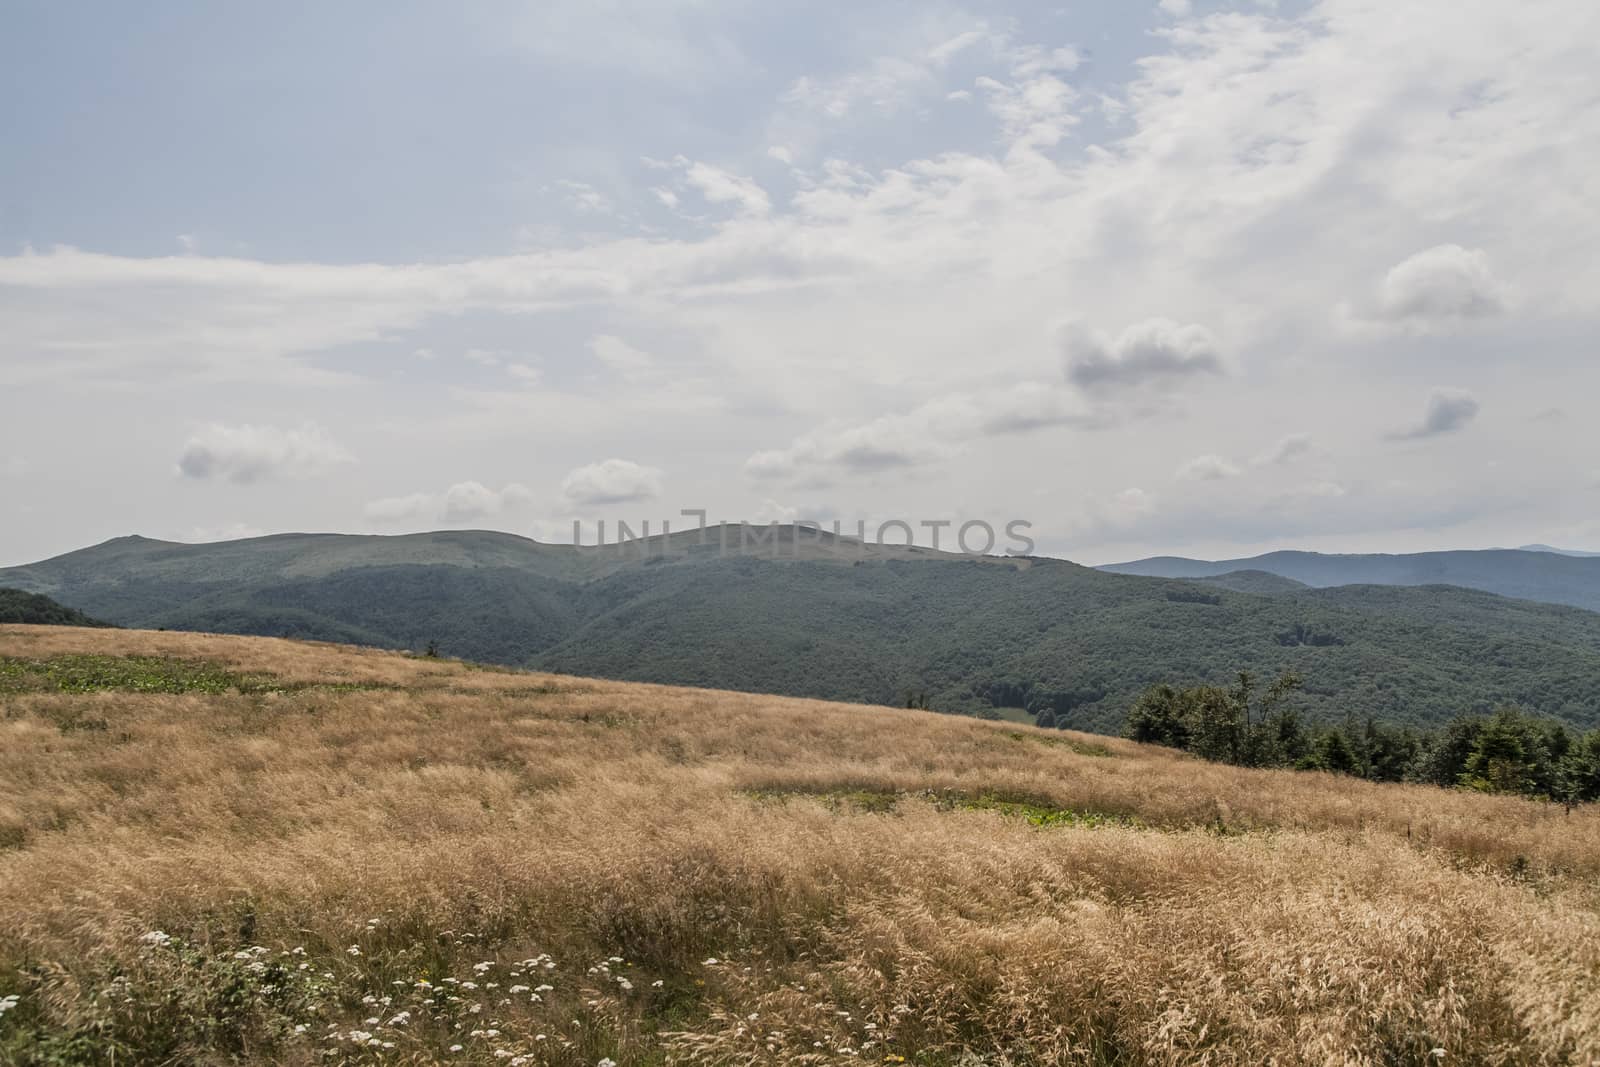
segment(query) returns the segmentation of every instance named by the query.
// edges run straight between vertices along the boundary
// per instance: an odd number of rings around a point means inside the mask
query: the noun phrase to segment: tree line
[[[1369,718],[1321,728],[1307,725],[1293,706],[1291,696],[1303,685],[1300,676],[1290,672],[1263,686],[1248,672],[1240,672],[1233,685],[1153,686],[1141,695],[1128,715],[1126,733],[1132,739],[1182,749],[1209,760],[1250,767],[1318,770],[1387,782],[1413,782],[1546,798],[1570,805],[1600,800],[1600,729],[1580,734],[1559,722],[1530,715],[1506,706],[1489,715],[1457,717],[1442,728],[1431,730],[1389,726]]]

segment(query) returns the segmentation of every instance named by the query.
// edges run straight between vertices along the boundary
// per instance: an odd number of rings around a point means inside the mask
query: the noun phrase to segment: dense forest
[[[44,595],[8,588],[0,588],[0,624],[25,624],[106,627],[112,625],[92,618],[80,611],[65,606]]]
[[[1600,729],[1579,733],[1558,721],[1533,716],[1513,707],[1501,707],[1489,715],[1462,716],[1432,731],[1384,724],[1369,718],[1322,726],[1309,726],[1294,706],[1293,695],[1302,688],[1302,680],[1291,672],[1262,687],[1249,672],[1240,672],[1232,686],[1150,687],[1129,712],[1126,733],[1130,739],[1182,749],[1209,760],[1250,767],[1287,767],[1352,775],[1375,781],[1414,782],[1544,798],[1568,804],[1600,801]]]

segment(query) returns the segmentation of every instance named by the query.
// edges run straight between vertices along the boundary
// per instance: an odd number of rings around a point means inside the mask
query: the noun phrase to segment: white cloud
[[[920,89],[932,84],[932,73],[928,66],[906,58],[885,55],[875,60],[865,69],[832,79],[820,79],[804,76],[795,81],[782,98],[785,103],[816,111],[832,119],[841,119],[863,106],[885,117],[893,115]]]
[[[838,473],[870,473],[918,465],[950,454],[947,447],[934,437],[934,427],[918,413],[908,415],[886,416],[863,424],[822,431],[798,438],[786,448],[759,452],[746,460],[745,473],[757,478],[829,477]]]
[[[1411,256],[1388,271],[1379,287],[1379,306],[1381,315],[1389,320],[1432,322],[1479,318],[1495,315],[1504,310],[1504,298],[1499,284],[1494,277],[1486,253],[1451,244],[1437,246]]]
[[[1379,0],[1320,0],[1269,16],[1248,4],[1195,6],[1204,13],[1143,35],[1152,4],[1129,16],[1139,29],[1100,57],[1082,101],[1032,76],[1079,80],[983,42],[962,46],[884,138],[846,129],[823,144],[772,126],[794,110],[741,101],[741,120],[706,137],[672,128],[647,150],[715,158],[724,209],[707,212],[682,163],[640,174],[558,162],[626,202],[631,190],[650,215],[523,255],[488,254],[465,233],[448,247],[426,243],[448,217],[381,245],[318,245],[330,262],[304,262],[313,246],[260,239],[274,254],[135,256],[56,249],[0,255],[0,389],[112,414],[111,389],[181,392],[184,410],[219,411],[239,383],[268,385],[342,436],[400,424],[464,471],[503,447],[531,447],[530,426],[577,427],[643,456],[642,410],[671,470],[690,454],[744,457],[764,431],[780,462],[813,478],[846,470],[829,458],[908,460],[925,467],[917,479],[877,478],[828,502],[842,509],[934,492],[942,499],[1018,499],[1031,491],[1008,443],[989,441],[980,424],[1067,426],[1038,439],[1058,451],[1065,491],[1098,497],[1170,471],[1172,457],[1226,444],[1237,464],[1265,443],[1231,433],[1293,411],[1356,492],[1414,457],[1375,442],[1398,418],[1371,399],[1433,381],[1454,381],[1511,413],[1434,460],[1478,472],[1490,458],[1538,477],[1538,452],[1583,455],[1582,425],[1533,427],[1517,416],[1600,388],[1593,352],[1600,224],[1584,191],[1600,163],[1600,111],[1573,86],[1590,84],[1600,7],[1540,0],[1532,7],[1415,0],[1403,21]],[[665,361],[693,352],[708,395],[772,413],[760,419],[676,406],[658,383],[589,375],[584,340],[604,330]],[[1159,406],[1158,417],[1072,440],[1074,398],[1039,338],[1062,308],[1085,309],[1114,335],[1093,342],[1075,385],[1098,403]],[[962,432],[876,425],[856,450],[785,448],[824,426],[842,432],[941,402],[1055,377],[1054,386],[984,412],[971,396]],[[542,387],[465,390],[458,376],[486,377],[457,359],[410,359],[419,344],[454,354],[473,344],[521,346],[496,330],[536,338]],[[1125,360],[1116,331],[1156,312],[1203,326],[1207,343],[1175,359]],[[810,70],[848,70],[884,50],[915,60],[973,27],[970,21],[903,42],[829,55]],[[1141,392],[1207,381],[1224,366],[1235,380],[1176,418]],[[765,493],[708,464],[695,490],[745,508]],[[930,106],[981,72],[991,77],[975,94],[997,110]],[[1490,329],[1445,347],[1418,327],[1473,319]],[[601,128],[583,152],[629,161],[637,152]],[[1329,330],[1329,310],[1343,298],[1361,305],[1362,330]],[[1108,82],[1108,56],[1142,53],[1125,86]],[[1408,267],[1398,261],[1445,240],[1464,250]],[[283,508],[327,525],[327,515],[285,494]],[[650,187],[667,186],[682,215],[655,208]],[[1521,521],[1571,506],[1555,491]],[[599,91],[627,62],[607,53],[608,77],[578,84]],[[797,68],[772,64],[767,85],[775,94]],[[420,249],[411,262],[371,262],[397,248]],[[778,144],[791,152],[792,171],[763,156]],[[1503,374],[1509,340],[1526,373]],[[1075,139],[1066,151],[1041,147],[1066,129]],[[675,28],[678,17],[651,12],[641,22]],[[1102,95],[1115,105],[1074,127]],[[383,353],[404,357],[404,390]],[[366,463],[408,463],[399,452]],[[1062,40],[1036,41],[1052,58]],[[1475,317],[1497,306],[1504,323]],[[553,484],[565,466],[537,472]]]
[[[1075,541],[1091,541],[1128,532],[1156,515],[1158,502],[1155,496],[1142,488],[1132,487],[1115,492],[1106,498],[1087,501],[1066,523],[1067,531]]]
[[[636,380],[650,376],[655,370],[655,360],[647,353],[612,335],[595,335],[588,343],[589,352],[613,373],[624,378]]]
[[[534,501],[533,493],[519,484],[511,483],[498,490],[493,490],[476,481],[467,481],[452,485],[441,493],[416,493],[371,501],[364,507],[364,514],[369,520],[380,523],[435,522],[453,525],[500,517],[522,511]]]
[[[1409,429],[1391,434],[1391,439],[1398,440],[1421,439],[1455,432],[1463,428],[1476,417],[1480,409],[1478,400],[1465,390],[1450,388],[1436,388],[1429,394],[1423,418],[1420,423]]]
[[[875,56],[854,68],[829,76],[803,76],[794,80],[780,101],[793,112],[816,115],[832,125],[853,118],[890,119],[923,100],[935,98],[943,87],[948,67],[964,54],[981,50],[987,58],[1005,54],[1010,48],[1007,36],[981,23],[958,29],[934,12],[915,20],[899,20],[889,51]]]
[[[792,523],[801,517],[798,508],[782,504],[769,498],[764,500],[751,517],[751,521],[764,524],[776,522],[782,524]]]
[[[1140,488],[1134,487],[1120,491],[1112,498],[1106,513],[1118,521],[1133,521],[1153,513],[1156,506],[1155,496]]]
[[[560,180],[555,183],[555,187],[564,193],[570,207],[581,214],[610,214],[616,209],[610,198],[590,184],[571,180]]]
[[[495,516],[528,504],[532,499],[532,494],[523,486],[512,482],[496,492],[477,482],[469,481],[453,485],[443,494],[443,517],[448,522],[468,521]]]
[[[1079,120],[1071,109],[1077,100],[1077,91],[1052,73],[1040,72],[1027,75],[1009,83],[986,76],[978,78],[974,85],[985,93],[989,110],[999,121],[1006,135],[1013,143],[1013,151],[1046,148],[1056,145]]]
[[[196,527],[190,530],[184,539],[186,542],[199,544],[248,539],[264,536],[265,531],[251,524],[236,522],[217,527]]]
[[[1222,456],[1208,454],[1195,457],[1185,462],[1177,469],[1175,476],[1178,480],[1193,481],[1212,481],[1237,477],[1241,472],[1239,467]]]
[[[613,458],[571,470],[562,483],[562,493],[571,504],[595,506],[626,503],[651,499],[661,494],[662,471],[627,460]]]
[[[678,164],[683,167],[683,178],[688,185],[697,190],[708,203],[716,205],[735,204],[744,215],[763,216],[771,211],[771,203],[767,193],[751,178],[740,176],[705,162],[692,161],[679,157]]]
[[[1074,321],[1058,328],[1057,337],[1067,376],[1072,383],[1090,391],[1111,391],[1149,386],[1165,387],[1193,377],[1222,375],[1224,368],[1214,337],[1200,325],[1180,325],[1168,319],[1155,318],[1129,326],[1113,339]]]
[[[406,496],[383,498],[369,502],[364,509],[365,516],[371,520],[381,522],[402,522],[407,520],[436,518],[442,515],[441,497],[435,494],[413,493]]]
[[[1257,466],[1281,465],[1291,463],[1311,453],[1314,447],[1313,438],[1308,434],[1300,433],[1285,436],[1264,452],[1253,459],[1252,463]]]
[[[1336,499],[1347,495],[1347,490],[1342,484],[1328,480],[1318,480],[1295,487],[1290,494],[1294,496],[1327,499]]]
[[[278,476],[295,476],[319,473],[337,464],[352,462],[352,457],[320,428],[313,426],[291,429],[244,424],[235,426],[214,423],[204,427],[186,442],[176,464],[180,475],[197,480],[222,479],[243,485]]]
[[[1160,0],[1157,6],[1162,13],[1174,18],[1180,18],[1188,16],[1192,11],[1192,5],[1191,0]]]
[[[907,412],[885,415],[854,425],[837,425],[797,438],[786,448],[758,452],[747,460],[744,471],[752,477],[778,479],[801,477],[826,480],[836,475],[865,474],[917,466],[952,457],[976,440],[1055,427],[1096,425],[1099,417],[1062,387],[1042,382],[1021,382],[1009,387],[971,390],[938,397]]]

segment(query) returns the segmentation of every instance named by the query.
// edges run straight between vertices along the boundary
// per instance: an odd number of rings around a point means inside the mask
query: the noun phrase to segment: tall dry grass
[[[1600,814],[1514,799],[1219,766],[1131,743],[906,711],[494,671],[371,651],[234,637],[0,627],[0,656],[153,655],[212,662],[284,682],[282,693],[25,692],[0,698],[0,994],[20,997],[0,1019],[0,1056],[15,1062],[349,1062],[616,1063],[1237,1064],[1600,1063]],[[1026,812],[1090,815],[1082,825],[1033,826]]]

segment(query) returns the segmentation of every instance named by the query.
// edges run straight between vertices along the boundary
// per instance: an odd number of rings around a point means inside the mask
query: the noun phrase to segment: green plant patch
[[[941,810],[989,811],[1026,820],[1029,824],[1040,827],[1070,826],[1090,829],[1107,826],[1146,828],[1144,823],[1135,817],[1124,815],[1062,808],[1032,798],[1015,798],[993,793],[971,794],[940,792],[930,797]]]
[[[807,789],[803,788],[747,789],[747,794],[758,800],[773,801],[784,801],[792,797],[815,799],[838,811],[885,814],[895,810],[899,797],[895,791],[886,789],[857,788]]]
[[[223,694],[228,693],[255,694],[312,690],[342,692],[395,687],[360,683],[291,683],[263,673],[239,674],[213,662],[144,656],[68,655],[43,659],[0,657],[0,695],[36,692],[83,693],[105,691],[172,694],[191,693]]]
[[[895,811],[900,801],[909,797],[925,799],[942,811],[988,811],[1019,818],[1039,827],[1070,826],[1089,828],[1108,826],[1147,828],[1143,822],[1131,816],[1058,807],[1036,798],[1011,796],[990,792],[973,794],[949,790],[929,790],[914,794],[879,788],[840,787],[824,789],[789,788],[746,789],[746,794],[758,800],[783,802],[792,797],[817,800],[837,811],[851,813],[889,813]]]
[[[1013,732],[1007,735],[1017,742],[1032,742],[1048,746],[1065,748],[1079,755],[1100,758],[1115,758],[1116,754],[1107,747],[1098,743],[1081,741],[1071,738]]]

